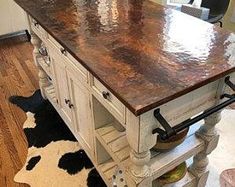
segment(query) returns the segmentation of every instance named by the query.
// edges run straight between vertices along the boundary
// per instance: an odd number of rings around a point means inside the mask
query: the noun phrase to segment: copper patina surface
[[[179,12],[174,10],[169,9],[147,0],[15,0],[20,6],[42,25],[43,28],[47,31],[86,68],[97,78],[136,115],[139,115],[204,85],[230,73],[235,71],[234,55],[230,49],[235,35],[215,26]]]

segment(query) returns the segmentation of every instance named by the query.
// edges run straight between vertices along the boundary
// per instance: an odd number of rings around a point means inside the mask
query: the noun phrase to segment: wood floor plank
[[[21,110],[15,106],[9,103],[8,98],[13,95],[21,95],[28,96],[32,94],[38,87],[38,82],[37,71],[33,62],[32,51],[33,50],[32,45],[28,42],[26,36],[20,36],[16,38],[5,39],[0,41],[0,151],[0,187],[25,187],[29,185],[24,184],[20,184],[13,181],[15,174],[20,170],[24,163],[26,159],[27,151],[27,143],[26,138],[23,132],[23,124],[26,118],[25,113]]]

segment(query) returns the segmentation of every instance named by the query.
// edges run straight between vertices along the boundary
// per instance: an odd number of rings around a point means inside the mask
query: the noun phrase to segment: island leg
[[[41,41],[36,34],[34,34],[31,30],[31,42],[33,45],[34,46],[33,53],[34,62],[37,67],[38,71],[39,81],[39,85],[41,92],[42,97],[45,99],[46,99],[46,94],[45,96],[44,88],[50,85],[50,82],[49,82],[47,74],[45,72],[39,64],[38,62],[38,58],[42,57],[41,56],[39,52],[39,49],[41,45]]]
[[[145,186],[152,186],[152,182],[150,178],[151,173],[150,169],[148,165],[149,162],[151,157],[150,150],[156,143],[156,136],[153,135],[152,132],[153,127],[150,125],[145,125],[140,123],[140,118],[135,116],[130,112],[127,112],[127,118],[126,133],[128,142],[131,148],[130,155],[131,165],[130,163],[129,171],[128,171],[131,175],[133,180],[132,181],[128,178],[126,179],[128,183],[128,186],[136,186],[140,187]],[[134,183],[132,182],[135,181]]]
[[[196,181],[197,187],[205,187],[209,172],[207,169],[209,162],[207,155],[208,155],[216,148],[218,143],[219,137],[215,128],[215,125],[220,121],[221,117],[221,111],[210,116],[205,119],[205,123],[196,133],[196,135],[205,141],[205,149],[201,152],[194,156],[193,160],[193,164],[190,166],[189,171],[196,177]]]

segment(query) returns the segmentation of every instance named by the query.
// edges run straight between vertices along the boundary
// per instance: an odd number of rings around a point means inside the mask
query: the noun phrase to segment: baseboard
[[[12,33],[1,35],[0,36],[0,40],[11,38],[18,37],[24,35],[26,35],[28,38],[28,33],[27,32],[29,31],[25,30],[22,30],[24,31],[20,31]]]

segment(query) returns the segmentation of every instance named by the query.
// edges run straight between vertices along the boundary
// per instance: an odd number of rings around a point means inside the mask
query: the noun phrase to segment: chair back
[[[210,15],[216,16],[222,14],[223,16],[226,12],[229,6],[230,0],[203,0],[201,6],[204,7],[209,8],[210,10]]]

